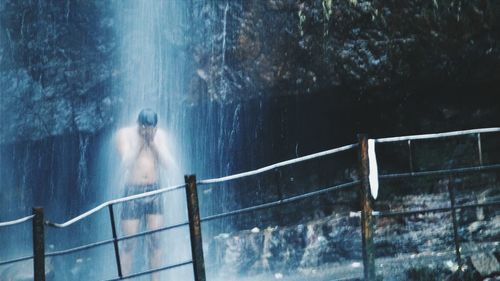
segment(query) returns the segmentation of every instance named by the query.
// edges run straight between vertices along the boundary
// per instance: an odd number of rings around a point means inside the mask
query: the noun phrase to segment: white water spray
[[[121,41],[119,46],[120,58],[118,66],[121,75],[119,95],[123,101],[117,124],[121,127],[134,125],[139,111],[144,108],[151,108],[159,114],[158,127],[166,131],[169,136],[172,150],[181,171],[185,172],[182,161],[186,156],[176,143],[181,143],[186,147],[190,142],[182,129],[187,125],[182,109],[181,98],[186,90],[184,71],[186,62],[184,52],[184,28],[187,24],[187,1],[159,1],[135,0],[133,1],[120,1],[116,3],[118,37]],[[162,239],[161,267],[180,263],[191,259],[188,227],[159,232]],[[184,189],[163,195],[165,206],[165,225],[172,225],[187,221],[186,200]],[[147,261],[151,255],[145,248],[146,239],[140,237],[137,242],[133,272],[152,269]],[[109,172],[113,197],[123,197],[123,180],[120,180],[118,159],[114,158],[105,169]],[[193,280],[191,264],[178,268],[161,272],[160,280]],[[162,171],[160,186],[164,186],[182,183],[182,174],[170,174]],[[108,153],[118,153],[111,141]]]
[[[220,77],[220,85],[221,97],[223,101],[226,97],[227,93],[227,82],[225,78],[225,64],[226,48],[227,26],[227,16],[229,9],[229,2],[227,2],[225,7],[224,10],[223,23],[222,21],[223,26],[222,39],[222,57],[221,62]]]

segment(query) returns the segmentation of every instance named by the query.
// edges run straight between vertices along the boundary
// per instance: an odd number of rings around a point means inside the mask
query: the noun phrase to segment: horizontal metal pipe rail
[[[426,176],[443,175],[455,174],[466,173],[486,171],[500,169],[500,164],[494,164],[492,165],[476,166],[472,167],[460,168],[449,169],[437,170],[426,171],[416,172],[405,173],[385,174],[379,175],[379,179],[394,179],[408,177]]]
[[[373,215],[377,217],[384,217],[403,216],[407,216],[411,215],[429,213],[448,212],[454,209],[479,208],[477,207],[489,207],[493,206],[500,205],[500,201],[492,201],[492,202],[473,204],[457,205],[453,208],[451,207],[433,208],[415,210],[403,211],[391,211],[387,212],[381,211],[373,211]]]
[[[430,134],[410,135],[406,136],[394,137],[380,138],[374,140],[378,143],[395,142],[413,140],[420,140],[444,138],[458,136],[468,135],[473,134],[492,133],[496,132],[500,132],[500,128],[484,128],[480,129],[465,130],[448,132]]]
[[[0,262],[0,266],[6,265],[9,264],[23,261],[31,259],[33,259],[33,255],[29,256],[27,256],[13,259],[5,261]]]
[[[105,240],[80,246],[59,251],[52,252],[46,253],[46,257],[62,255],[88,249],[93,248],[104,245],[114,243],[114,238]],[[179,224],[158,228],[151,230],[145,231],[130,235],[120,237],[115,240],[122,241],[159,232],[168,230],[188,225],[188,222],[184,222]]]
[[[176,264],[165,266],[154,269],[147,270],[124,276],[122,278],[118,278],[108,279],[105,281],[115,281],[128,279],[137,277],[153,273],[178,267],[184,266],[187,265],[192,264],[192,261],[187,261]]]
[[[77,247],[59,251],[48,253],[44,256],[48,257],[63,255],[75,252],[93,248],[104,245],[113,243],[116,241],[121,241],[151,234],[158,232],[176,228],[188,225],[188,223],[182,223],[141,232],[136,234],[124,236],[120,237],[116,239],[110,239],[89,244]],[[112,279],[110,280],[121,280],[131,278],[172,268],[192,263],[192,261],[188,261],[190,262],[185,262],[158,268],[145,271],[127,276],[123,276],[122,278]]]
[[[45,257],[49,257],[63,255],[75,252],[93,248],[104,245],[113,243],[114,239],[109,239],[101,241],[92,243],[76,247],[58,251],[50,252],[45,254]]]
[[[48,221],[45,223],[49,226],[59,228],[63,228],[71,225],[79,221],[108,206],[137,199],[155,195],[176,190],[185,187],[185,183],[181,185],[173,186],[160,189],[130,196],[116,199],[108,201],[78,216],[63,223],[56,223]]]
[[[337,279],[333,279],[330,281],[357,281],[363,279],[363,276],[361,275],[357,276],[349,277]]]
[[[22,218],[10,221],[2,222],[0,223],[0,227],[6,227],[15,225],[20,224],[33,219],[35,217],[34,215],[30,215]],[[28,256],[20,257],[4,261],[0,261],[0,266],[6,265],[14,263],[32,259],[34,258],[34,255],[32,255]]]
[[[4,227],[11,226],[23,223],[30,220],[34,218],[34,215],[30,215],[22,218],[10,221],[2,222],[0,223],[0,227]],[[28,256],[16,258],[9,260],[4,261],[0,261],[0,266],[23,261],[31,259],[35,256],[31,255],[29,256]]]
[[[10,226],[22,223],[32,219],[33,217],[34,219],[34,215],[29,215],[31,216],[26,216],[26,217],[15,220],[3,222],[0,222],[0,227],[3,227]]]
[[[240,214],[258,210],[270,208],[304,199],[321,194],[343,189],[345,188],[352,187],[358,185],[360,181],[351,182],[342,184],[303,194],[283,199],[250,207],[240,209],[233,211],[223,213],[209,216],[202,218],[201,221],[204,222],[212,220],[226,217]]]
[[[352,144],[325,151],[312,154],[297,158],[281,162],[260,168],[255,170],[218,178],[203,180],[197,182],[198,185],[223,182],[241,178],[250,176],[262,173],[281,167],[301,162],[312,159],[329,155],[348,150],[354,148],[358,146],[358,144]]]
[[[113,243],[116,239],[110,239],[101,241],[92,243],[77,247],[59,251],[48,253],[44,257],[49,257],[63,255],[75,252],[93,248],[104,245]],[[119,237],[116,241],[121,241],[130,239],[151,234],[188,225],[185,221],[184,223],[174,224],[176,225],[167,226],[130,235]],[[156,272],[173,268],[178,267],[192,263],[192,261],[187,261],[176,264],[148,270],[142,272],[136,273],[120,278],[110,279],[111,280],[122,280],[140,276]]]
[[[183,223],[175,224],[176,225],[167,226],[150,230],[145,231],[130,235],[123,236],[117,239],[117,241],[121,241],[130,239],[138,237],[156,233],[157,232],[165,231],[168,230],[178,228],[180,227],[189,225],[188,221]]]

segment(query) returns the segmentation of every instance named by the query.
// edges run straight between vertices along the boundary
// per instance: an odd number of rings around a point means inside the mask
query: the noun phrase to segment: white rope
[[[11,221],[4,222],[0,222],[0,227],[8,226],[22,223],[31,219],[35,216],[33,215],[31,215],[29,216],[15,220]]]
[[[337,148],[297,158],[281,162],[254,170],[232,175],[219,178],[210,179],[198,181],[198,184],[206,184],[222,182],[240,178],[258,174],[280,167],[312,159],[347,150],[357,146],[359,144],[352,144]]]
[[[63,228],[68,226],[83,219],[100,210],[110,205],[124,202],[133,200],[150,196],[174,190],[181,188],[185,186],[185,184],[180,185],[167,187],[160,189],[130,196],[116,199],[105,202],[94,208],[68,221],[63,223],[49,223],[49,225],[54,227]]]
[[[457,131],[448,132],[431,134],[411,135],[407,136],[395,137],[382,138],[376,139],[376,143],[393,142],[409,140],[417,140],[424,139],[441,138],[455,136],[465,135],[470,134],[489,133],[494,132],[500,132],[500,128],[485,128],[481,129],[477,129]]]

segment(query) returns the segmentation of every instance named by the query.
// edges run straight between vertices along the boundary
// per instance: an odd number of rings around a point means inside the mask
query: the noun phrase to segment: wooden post
[[[368,141],[366,134],[358,134],[359,148],[359,174],[361,182],[361,221],[362,243],[364,274],[364,279],[367,281],[374,281],[376,276],[375,273],[375,261],[373,239],[373,220],[372,213],[373,209],[372,204],[373,204],[370,190],[369,175]]]
[[[45,262],[44,239],[44,213],[43,208],[37,207],[33,209],[33,215],[34,215],[32,223],[33,241],[33,253],[34,277],[34,281],[45,281]]]
[[[120,256],[119,249],[117,234],[116,227],[115,218],[112,204],[111,203],[108,207],[110,217],[110,221],[112,230],[112,234],[114,247],[115,257],[117,268],[118,275],[121,280],[123,278],[123,274],[121,266]]]
[[[188,213],[190,234],[192,255],[193,268],[194,272],[194,277],[195,281],[206,281],[204,260],[202,243],[201,226],[198,199],[196,181],[196,175],[185,176]]]

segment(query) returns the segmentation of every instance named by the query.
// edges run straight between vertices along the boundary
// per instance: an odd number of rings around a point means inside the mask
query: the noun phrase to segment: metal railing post
[[[361,221],[362,243],[364,274],[364,279],[367,281],[375,281],[375,262],[373,238],[373,220],[372,211],[373,211],[371,194],[370,190],[369,175],[368,141],[368,137],[364,134],[358,134],[359,148],[359,171],[361,183]]]
[[[124,277],[123,276],[120,257],[119,248],[117,237],[115,218],[112,204],[108,205],[108,206],[112,231],[113,240],[115,256],[117,267],[118,275],[120,279]]]
[[[482,149],[481,138],[481,134],[479,133],[477,133],[477,139],[478,151],[478,155],[479,165],[482,166],[483,166]]]
[[[283,200],[283,193],[281,183],[281,171],[276,168],[275,170],[274,168],[275,177],[277,188],[276,190],[279,202],[281,203]]]
[[[412,151],[412,145],[411,140],[408,140],[408,144],[409,158],[409,165],[410,171],[413,175],[414,171],[414,167]]]
[[[453,180],[451,177],[449,180],[448,188],[450,201],[452,220],[453,232],[455,248],[456,260],[460,267],[462,267],[462,261],[460,251],[460,245],[458,231],[458,225],[456,212],[456,208],[455,193],[453,185]]]
[[[194,277],[195,281],[206,281],[204,260],[202,243],[201,226],[199,210],[198,193],[197,195],[196,175],[186,175],[185,178],[188,213],[190,234]]]
[[[32,222],[33,240],[33,249],[34,281],[45,281],[45,260],[44,237],[44,212],[42,207],[36,207],[32,209],[34,217]]]

